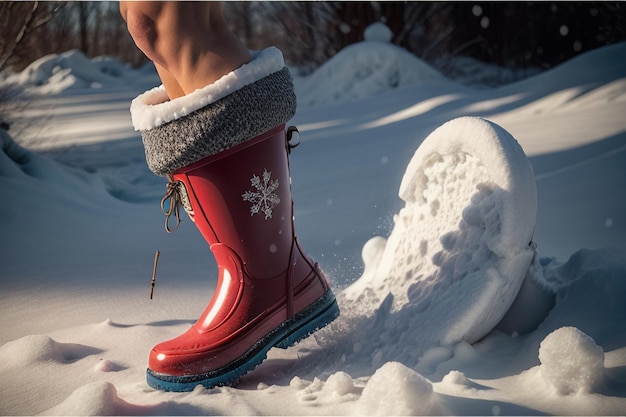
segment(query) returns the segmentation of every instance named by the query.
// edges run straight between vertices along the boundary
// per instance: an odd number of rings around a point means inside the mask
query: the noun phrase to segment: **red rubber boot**
[[[150,354],[147,380],[150,387],[170,391],[188,391],[200,384],[206,387],[229,385],[262,362],[272,347],[287,348],[333,320],[340,314],[327,279],[316,263],[304,254],[295,237],[288,162],[288,147],[283,124],[266,133],[218,154],[206,158],[172,173],[170,186],[209,244],[217,262],[219,274],[215,294],[206,309],[194,325],[181,336],[155,346]]]

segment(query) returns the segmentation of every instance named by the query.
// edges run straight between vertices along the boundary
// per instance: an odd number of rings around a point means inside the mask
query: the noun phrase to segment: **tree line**
[[[549,68],[582,52],[605,45],[626,40],[626,2],[436,2],[354,1],[334,2],[245,1],[240,2],[225,2],[225,14],[234,32],[253,50],[275,45],[282,49],[287,61],[306,73],[312,71],[347,45],[363,40],[363,31],[370,23],[383,22],[393,31],[393,44],[401,46],[428,62],[441,66],[442,58],[463,54],[499,66]],[[146,59],[133,43],[120,16],[117,2],[81,1],[70,2],[2,1],[0,5],[0,70],[7,68],[19,71],[38,58],[47,54],[79,49],[89,56],[110,55],[136,66],[146,63]]]

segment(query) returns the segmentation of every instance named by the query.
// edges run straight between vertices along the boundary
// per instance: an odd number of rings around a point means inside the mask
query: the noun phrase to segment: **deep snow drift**
[[[329,65],[317,90],[298,89],[302,105],[295,119],[304,141],[291,155],[297,231],[304,247],[324,266],[338,287],[353,284],[340,294],[343,316],[329,328],[286,351],[271,351],[268,360],[233,387],[176,394],[153,391],[144,384],[147,353],[155,343],[180,334],[200,314],[213,290],[216,273],[208,248],[188,220],[174,235],[166,235],[158,203],[165,183],[147,171],[139,138],[130,128],[129,100],[155,81],[155,75],[120,67],[114,81],[99,79],[91,61],[81,61],[77,68],[56,63],[34,86],[23,73],[4,81],[27,87],[32,101],[8,134],[1,130],[0,181],[6,201],[1,205],[0,306],[3,328],[0,334],[0,414],[273,414],[277,415],[420,414],[623,414],[626,410],[626,279],[626,123],[623,118],[626,108],[626,44],[596,50],[530,79],[495,89],[472,90],[449,81],[417,78],[400,89],[394,81],[375,91],[367,81],[350,87],[357,95],[331,98],[332,84],[354,76]],[[471,157],[421,158],[453,141],[417,148],[437,126],[462,115],[486,117],[508,130],[530,158],[537,190],[537,224],[532,238],[538,247],[515,302],[495,329],[479,340],[421,338],[448,329],[431,314],[490,304],[457,294],[448,300],[431,297],[418,274],[433,277],[433,285],[469,268],[496,264],[493,254],[525,239],[522,232],[483,233],[495,206],[488,187],[473,187],[484,180],[478,161]],[[367,56],[396,53],[380,40],[361,45],[356,68],[383,78],[406,72],[405,61],[395,61],[393,72]],[[417,214],[417,219],[405,224],[429,238],[413,242],[411,253],[396,253],[392,229]],[[468,223],[466,242],[480,242],[473,249],[439,230],[441,226]],[[154,250],[162,251],[154,300],[147,299]],[[532,193],[522,187],[505,200],[531,206]],[[486,144],[480,154],[498,161],[497,147]],[[419,269],[406,281],[392,270],[406,271],[408,266]],[[449,132],[461,138],[468,136],[463,122]],[[472,256],[445,257],[437,254],[454,249]],[[498,276],[487,273],[476,283],[498,282]],[[508,243],[489,241],[494,235],[512,238]],[[489,180],[505,188],[506,176]],[[38,62],[67,62],[56,56]]]

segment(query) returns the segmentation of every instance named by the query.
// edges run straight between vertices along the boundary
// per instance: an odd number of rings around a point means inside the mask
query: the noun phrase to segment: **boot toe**
[[[201,384],[208,388],[223,385],[230,385],[262,362],[272,347],[287,348],[333,321],[340,314],[332,291],[328,290],[325,294],[289,320],[278,324],[273,330],[263,336],[235,338],[223,344],[217,343],[212,346],[202,344],[202,340],[207,338],[207,334],[198,333],[193,328],[178,338],[160,344],[154,347],[150,354],[147,379],[150,386],[168,391],[188,391]]]

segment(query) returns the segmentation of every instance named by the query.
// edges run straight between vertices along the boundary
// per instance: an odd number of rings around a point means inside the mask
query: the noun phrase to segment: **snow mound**
[[[148,414],[151,409],[130,404],[120,398],[114,385],[105,381],[97,381],[78,388],[65,400],[61,403],[45,411],[43,415],[81,415],[88,416],[111,415],[135,415]]]
[[[387,362],[374,373],[363,390],[361,397],[358,402],[358,413],[365,415],[425,415],[440,414],[437,399],[431,382],[418,373],[398,362]]]
[[[556,389],[559,394],[564,395],[582,393],[591,393],[603,379],[604,371],[604,350],[597,345],[593,339],[575,327],[562,327],[549,334],[541,343],[539,352],[540,368],[541,374],[546,381]]]
[[[356,390],[353,379],[346,372],[339,371],[329,376],[324,386],[324,392],[334,396],[345,396],[350,394],[354,394]]]
[[[126,368],[116,363],[109,360],[102,360],[93,368],[97,371],[102,372],[118,372],[125,369]]]
[[[103,74],[116,79],[122,78],[127,76],[129,71],[131,68],[128,64],[122,63],[118,58],[109,56],[100,56],[94,58],[90,60],[90,64],[93,68],[97,70],[99,74]],[[149,71],[154,71],[149,65],[145,67],[147,67]]]
[[[123,64],[113,58],[102,57],[91,60],[78,50],[71,50],[64,53],[47,55],[35,61],[20,73],[11,75],[6,79],[6,83],[20,86],[29,92],[44,95],[55,95],[67,90],[90,88],[101,88],[105,86],[117,85],[121,83],[120,77],[125,73]]]
[[[447,385],[453,385],[465,387],[469,386],[470,382],[464,373],[456,370],[452,370],[442,378],[442,384]]]
[[[364,34],[364,40],[367,42],[391,42],[393,35],[392,31],[388,27],[388,26],[381,22],[377,22],[370,25],[365,29]]]
[[[0,367],[3,370],[28,366],[38,362],[42,362],[51,361],[61,363],[68,363],[89,355],[95,353],[97,349],[87,346],[69,343],[60,343],[45,335],[29,335],[11,342],[6,343],[0,347],[0,357],[3,357]]]
[[[423,61],[401,48],[388,43],[380,42],[381,38],[380,28],[374,27],[370,35],[378,40],[368,40],[351,45],[345,48],[325,63],[312,74],[296,85],[299,106],[312,107],[358,100],[414,84],[425,82],[442,81],[446,79],[436,70]]]

